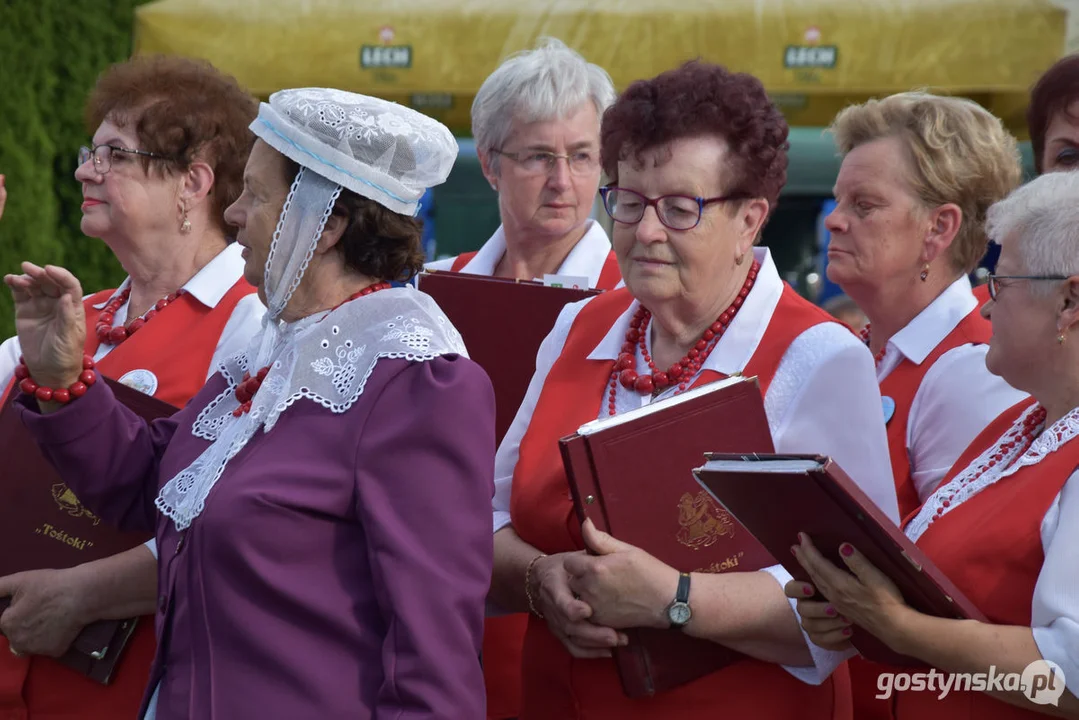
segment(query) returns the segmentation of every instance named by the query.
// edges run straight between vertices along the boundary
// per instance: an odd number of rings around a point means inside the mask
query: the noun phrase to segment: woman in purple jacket
[[[83,356],[82,291],[74,275],[61,268],[23,264],[23,274],[4,277],[16,299],[16,324],[24,354],[21,410],[24,421],[83,503],[121,529],[156,530],[159,553],[158,651],[140,716],[159,720],[261,718],[483,718],[484,690],[479,660],[485,599],[493,561],[489,517],[493,489],[494,401],[489,379],[467,356],[459,335],[428,295],[388,284],[411,277],[421,266],[420,226],[413,218],[424,189],[445,181],[458,150],[447,128],[402,106],[335,90],[307,89],[276,92],[251,126],[257,139],[245,172],[243,194],[224,214],[244,248],[245,274],[269,309],[263,331],[245,352],[231,357],[186,408],[171,418],[147,424],[120,405]]]

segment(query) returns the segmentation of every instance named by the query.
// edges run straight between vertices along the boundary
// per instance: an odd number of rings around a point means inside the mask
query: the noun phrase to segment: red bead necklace
[[[743,304],[754,284],[760,269],[760,262],[754,261],[747,275],[746,281],[732,303],[703,334],[682,359],[672,365],[664,372],[658,370],[647,350],[647,330],[651,317],[651,312],[641,304],[631,321],[620,354],[611,375],[608,397],[608,409],[611,416],[615,415],[615,399],[618,384],[641,395],[647,395],[678,383],[678,393],[683,392],[709,356]],[[638,347],[652,374],[640,375],[636,372],[636,351]]]
[[[259,389],[269,371],[270,366],[264,366],[253,377],[249,372],[245,372],[241,381],[235,389],[235,396],[240,404],[233,412],[233,416],[238,418],[251,410],[253,398]],[[350,296],[331,310],[335,310],[348,302],[371,294],[378,291],[391,288],[391,284],[387,282],[379,282],[366,287]]]
[[[870,347],[870,326],[868,323],[860,332],[860,336],[867,347]],[[875,354],[874,359],[876,365],[879,366],[885,356],[887,348],[887,344]]]
[[[136,332],[166,307],[184,293],[183,289],[171,293],[157,302],[154,306],[141,317],[132,320],[123,326],[113,327],[115,313],[128,301],[131,291],[129,286],[108,302],[99,316],[95,328],[96,335],[100,343],[105,344],[119,345]]]
[[[1024,419],[1020,436],[1016,439],[1005,442],[997,446],[995,454],[991,455],[987,465],[980,471],[960,483],[953,488],[941,503],[934,515],[934,519],[940,518],[961,490],[975,482],[991,468],[1003,462],[1006,453],[1018,447],[1020,451],[1014,456],[1013,461],[1023,455],[1033,443],[1038,429],[1046,420],[1047,414],[1045,408],[1040,405]]]

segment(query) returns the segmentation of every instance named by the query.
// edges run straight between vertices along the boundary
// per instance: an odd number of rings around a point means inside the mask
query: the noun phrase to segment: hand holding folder
[[[559,442],[579,522],[591,519],[597,528],[626,543],[639,548],[679,571],[712,573],[756,570],[776,564],[771,555],[694,481],[693,471],[711,450],[724,449],[752,452],[771,452],[773,444],[757,380],[734,376],[640,408],[582,426],[577,433]],[[629,646],[613,650],[624,692],[630,697],[646,697],[676,687],[745,659],[743,655],[720,644],[694,638],[678,630],[628,629]]]
[[[798,542],[798,533],[805,533],[823,556],[840,568],[847,568],[839,553],[840,544],[850,543],[898,586],[907,604],[919,612],[943,618],[974,619],[985,623],[987,619],[830,458],[810,455],[730,454],[711,453],[706,464],[694,471],[699,483],[767,548],[797,581],[811,582],[809,575],[788,550]],[[856,629],[850,642],[870,661],[903,666],[924,666],[921,661],[894,652],[873,635]]]
[[[6,459],[0,473],[0,577],[36,569],[65,569],[114,555],[144,543],[153,536],[147,534],[120,532],[108,526],[80,503],[74,492],[65,484],[45,458],[34,439],[26,429],[12,404],[18,393],[12,392],[0,412],[0,456]],[[136,618],[124,620],[102,620],[85,627],[59,662],[102,684],[108,684],[126,645],[136,626]],[[174,414],[178,410],[174,406],[105,378],[118,400],[147,420]],[[11,598],[0,598],[0,613],[9,606]]]

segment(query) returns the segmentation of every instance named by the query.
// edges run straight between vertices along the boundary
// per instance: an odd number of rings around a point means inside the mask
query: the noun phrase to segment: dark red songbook
[[[12,403],[19,393],[12,391],[0,412],[0,457],[4,458],[0,478],[0,576],[36,569],[65,569],[123,552],[146,542],[153,535],[120,532],[110,527],[83,506],[46,459],[20,419]],[[69,652],[58,661],[102,684],[108,684],[118,661],[136,625],[137,619],[99,621],[86,626],[73,643]],[[116,397],[126,406],[148,420],[173,414],[178,408],[106,378]],[[10,604],[10,598],[0,598],[0,613]]]
[[[552,329],[559,314],[565,305],[599,294],[600,290],[547,286],[540,282],[516,280],[452,272],[433,271],[421,274],[417,280],[417,288],[431,296],[461,334],[470,357],[485,370],[492,382],[496,397],[496,444],[500,444],[518,411],[535,370],[535,359],[541,343]]]
[[[590,517],[598,529],[642,549],[682,572],[753,571],[776,564],[769,553],[697,483],[692,473],[710,451],[772,452],[773,444],[757,379],[734,376],[614,417],[587,424],[559,443],[580,522]],[[613,650],[624,692],[631,697],[647,697],[686,683],[744,659],[743,655],[723,646],[686,635],[679,630],[631,629],[629,646]]]
[[[788,549],[798,542],[798,532],[806,533],[821,553],[841,569],[846,567],[838,553],[841,543],[851,543],[898,586],[908,604],[920,612],[944,618],[973,619],[986,623],[986,618],[923,553],[830,458],[810,455],[791,455],[714,453],[695,474],[699,481],[729,513],[737,518],[781,563],[795,579],[809,582],[810,578]],[[896,653],[869,633],[855,631],[851,643],[870,661],[903,666],[921,666],[923,662]]]

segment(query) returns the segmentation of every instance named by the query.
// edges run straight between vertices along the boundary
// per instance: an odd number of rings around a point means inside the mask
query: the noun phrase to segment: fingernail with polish
[[[842,630],[842,635],[845,636],[851,636],[853,631],[851,627],[847,627]]]
[[[834,607],[832,606],[827,606],[825,610],[826,615],[830,616],[834,616],[836,615],[836,611]]]
[[[807,596],[811,596],[814,592],[812,586],[807,585],[803,585],[803,594]]]
[[[850,624],[851,624],[849,620],[845,616],[839,615],[839,619],[845,623]]]
[[[805,543],[806,539],[806,535],[805,534],[800,532],[799,534],[798,532],[799,543]]]
[[[797,557],[797,547],[796,545],[792,545],[790,549],[792,554],[796,557]]]
[[[852,545],[845,543],[840,546],[840,551],[843,556],[848,557],[852,555],[854,551],[854,549]]]

